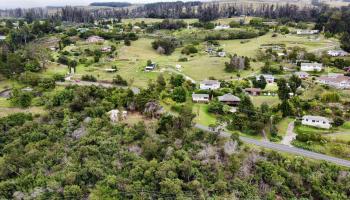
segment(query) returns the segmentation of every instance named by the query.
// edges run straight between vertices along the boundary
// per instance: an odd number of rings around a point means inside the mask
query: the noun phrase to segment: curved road
[[[318,153],[313,152],[298,148],[280,144],[278,144],[266,141],[261,141],[241,136],[240,135],[240,140],[247,143],[266,148],[278,151],[283,152],[300,155],[303,156],[314,159],[327,161],[335,164],[347,167],[350,167],[350,161]],[[195,127],[202,130],[210,132],[213,132],[210,128],[196,123]],[[231,134],[227,132],[221,132],[220,135],[222,137],[230,137]]]

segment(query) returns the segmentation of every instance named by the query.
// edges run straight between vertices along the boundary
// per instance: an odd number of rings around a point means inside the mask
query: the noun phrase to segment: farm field
[[[116,74],[119,74],[134,86],[142,87],[146,85],[149,80],[154,80],[164,68],[173,68],[178,64],[182,65],[181,73],[188,76],[197,81],[208,79],[210,77],[214,77],[217,79],[229,80],[237,77],[237,73],[229,73],[225,72],[225,62],[229,62],[229,58],[214,57],[210,56],[204,51],[206,47],[203,43],[198,45],[199,52],[191,56],[181,55],[181,48],[176,49],[170,56],[160,55],[150,46],[154,39],[146,37],[143,37],[131,43],[131,46],[117,45],[117,50],[118,54],[116,58],[112,60],[104,58],[98,63],[89,66],[79,65],[76,73],[74,77],[79,78],[85,74],[94,74],[98,79],[111,81]],[[260,46],[264,44],[285,44],[287,48],[297,46],[305,48],[309,51],[315,51],[337,45],[335,42],[325,39],[321,36],[319,40],[311,40],[307,37],[293,35],[291,34],[272,37],[272,32],[260,37],[248,40],[244,43],[241,43],[242,40],[223,40],[219,41],[224,51],[231,55],[236,54],[240,56],[248,56],[254,59]],[[257,62],[251,62],[251,70],[245,70],[239,73],[241,77],[246,77],[258,74],[259,70],[263,63]],[[83,49],[88,47],[93,49],[97,49],[107,45],[111,45],[111,42],[106,42],[102,45],[96,45],[88,46],[83,42],[78,42],[75,48],[70,46],[64,50],[70,51],[76,49]],[[53,64],[45,73],[48,75],[55,73],[68,73],[68,68]],[[147,60],[151,60],[157,63],[158,69],[149,73],[142,71],[146,64]],[[113,67],[117,65],[118,73],[111,73],[105,72],[104,69]],[[188,62],[177,62],[182,57],[188,57]],[[189,30],[182,30],[178,34],[185,36]]]

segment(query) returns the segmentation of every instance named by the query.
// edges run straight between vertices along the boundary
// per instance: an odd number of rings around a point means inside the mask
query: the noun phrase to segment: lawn
[[[339,140],[349,142],[350,140],[350,132],[348,133],[343,133],[331,135],[326,136],[326,137],[331,139],[334,140]]]
[[[211,124],[215,124],[216,120],[214,115],[209,113],[208,112],[208,105],[206,104],[194,104],[193,108],[193,112],[197,115],[196,116],[194,121],[199,124],[203,125],[208,126]]]
[[[323,129],[315,128],[310,126],[300,125],[301,126],[296,126],[294,130],[295,130],[296,133],[304,133],[308,134],[319,133],[328,134],[326,133],[330,133],[334,132],[331,130]]]
[[[285,35],[279,35],[276,37],[272,37],[272,32],[266,33],[266,35],[248,40],[246,43],[241,43],[241,40],[235,40],[219,41],[224,47],[225,50],[232,54],[236,54],[242,56],[255,57],[257,52],[261,45],[274,43],[275,44],[281,43],[286,45],[286,47],[293,47],[298,46],[304,48],[309,51],[314,51],[319,48],[323,48],[329,46],[335,42],[324,39],[321,35],[319,40],[311,40],[306,36],[299,36],[291,34]]]
[[[259,107],[260,106],[264,103],[268,104],[270,106],[277,105],[280,101],[278,97],[279,96],[251,96],[251,99],[255,107]]]

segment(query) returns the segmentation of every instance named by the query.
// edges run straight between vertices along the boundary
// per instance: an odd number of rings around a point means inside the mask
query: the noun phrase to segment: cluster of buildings
[[[218,97],[218,101],[219,101],[230,106],[237,106],[240,102],[240,98],[236,96],[231,94],[232,93],[228,93],[224,95]],[[220,88],[220,82],[216,80],[205,80],[200,83],[200,89],[203,90],[216,90]],[[202,103],[207,103],[210,101],[210,97],[209,94],[192,94],[192,98],[193,102]]]
[[[322,84],[326,85],[339,89],[350,89],[350,77],[346,76],[342,74],[330,74],[328,75],[319,77],[317,81]]]

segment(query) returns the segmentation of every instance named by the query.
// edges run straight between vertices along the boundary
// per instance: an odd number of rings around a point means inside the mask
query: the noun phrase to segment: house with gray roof
[[[231,94],[232,93],[229,93],[222,96],[220,96],[219,95],[218,100],[221,102],[225,104],[233,106],[237,106],[240,102],[241,101],[239,97],[236,96]]]

